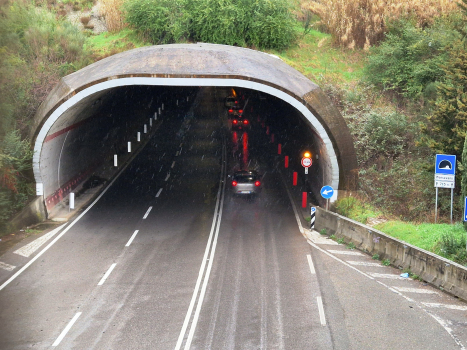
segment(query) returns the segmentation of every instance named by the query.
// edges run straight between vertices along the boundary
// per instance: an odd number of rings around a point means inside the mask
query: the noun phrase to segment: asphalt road
[[[465,311],[432,312],[420,306],[421,302],[397,293],[397,286],[371,278],[370,272],[394,274],[393,268],[371,265],[371,258],[342,246],[321,241],[309,244],[300,231],[293,206],[280,174],[259,129],[234,134],[228,129],[223,101],[225,91],[204,88],[198,95],[192,113],[175,114],[166,120],[148,144],[95,205],[28,268],[0,291],[0,349],[307,349],[462,349]],[[263,174],[263,191],[257,198],[235,197],[229,191],[228,174],[238,166],[255,168]],[[11,252],[1,257],[19,266],[26,264],[29,258],[15,257]],[[406,287],[422,282],[394,279],[395,284]],[[455,303],[450,297],[441,294],[431,297],[444,303]],[[15,271],[0,273],[0,283],[4,283]]]

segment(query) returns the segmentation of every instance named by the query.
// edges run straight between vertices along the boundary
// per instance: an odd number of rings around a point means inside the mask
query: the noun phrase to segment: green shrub
[[[12,131],[4,137],[0,150],[0,229],[4,225],[6,220],[10,218],[17,210],[21,209],[33,193],[29,178],[25,174],[27,170],[31,169],[32,165],[32,153],[28,140],[21,140],[20,136],[18,131]]]
[[[366,79],[372,83],[386,90],[392,90],[406,97],[413,98],[421,96],[427,90],[432,91],[432,84],[438,81],[445,75],[441,66],[448,60],[449,51],[444,49],[460,36],[449,19],[439,19],[430,27],[423,28],[417,27],[411,20],[400,19],[389,23],[385,39],[380,46],[371,47],[368,64],[365,70]]]
[[[251,46],[259,48],[267,48],[282,49],[286,48],[294,41],[295,35],[294,27],[295,21],[291,13],[289,4],[287,0],[277,0],[273,1],[263,0],[252,1],[247,0],[136,0],[127,2],[124,6],[126,21],[134,28],[155,44],[174,43],[188,40],[240,46]]]
[[[126,22],[133,27],[148,40],[155,44],[163,44],[174,43],[184,39],[189,35],[187,14],[184,12],[185,0],[135,0],[133,1],[128,1],[124,3],[124,14]]]
[[[461,264],[467,264],[466,238],[465,234],[459,236],[450,232],[442,235],[440,240],[438,244],[439,254],[451,260]]]

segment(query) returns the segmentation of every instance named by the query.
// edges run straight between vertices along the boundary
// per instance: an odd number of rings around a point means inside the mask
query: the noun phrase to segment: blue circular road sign
[[[334,189],[330,186],[323,186],[320,192],[322,197],[326,199],[328,199],[332,197],[334,193]]]

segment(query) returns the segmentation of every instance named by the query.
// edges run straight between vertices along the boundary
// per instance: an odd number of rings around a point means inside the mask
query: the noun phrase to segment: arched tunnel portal
[[[77,186],[91,176],[95,169],[111,159],[116,143],[122,144],[135,134],[144,119],[162,113],[161,108],[182,104],[199,88],[208,87],[225,88],[225,92],[232,88],[253,91],[272,104],[288,106],[280,118],[300,121],[301,127],[307,128],[314,157],[320,178],[315,182],[317,186],[329,185],[340,191],[355,190],[357,185],[357,163],[352,138],[344,119],[319,87],[297,71],[275,56],[249,49],[221,45],[197,43],[154,46],[132,50],[106,58],[61,79],[41,106],[35,116],[33,129],[34,151],[33,165],[37,194],[43,196],[46,207],[49,211]],[[131,109],[124,109],[131,104]]]

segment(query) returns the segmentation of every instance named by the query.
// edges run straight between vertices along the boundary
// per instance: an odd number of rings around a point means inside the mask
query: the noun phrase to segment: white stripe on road
[[[312,263],[311,255],[308,254],[307,257],[308,262],[310,269],[310,270],[313,275],[316,274],[316,273],[313,262]]]
[[[104,283],[109,276],[113,269],[115,268],[116,264],[117,263],[113,263],[105,274],[102,278],[98,284],[99,286],[104,284]]]
[[[143,217],[143,219],[146,219],[148,216],[153,207],[151,206],[150,206],[147,211]]]
[[[130,245],[136,236],[139,231],[140,230],[135,230],[135,231],[125,246],[127,247],[130,246]]]
[[[0,268],[8,271],[11,271],[17,267],[3,262],[0,262]]]
[[[428,303],[422,302],[422,304],[428,307],[437,308],[446,308],[456,310],[467,311],[467,306],[454,305],[435,303]]]
[[[382,267],[384,266],[380,263],[369,262],[361,261],[346,261],[350,264],[356,266],[361,266],[378,267]]]
[[[375,278],[395,279],[401,279],[403,278],[398,275],[392,274],[373,273],[372,273],[367,273],[371,276]]]
[[[59,336],[52,345],[53,346],[55,347],[59,345],[62,340],[66,335],[76,321],[80,316],[82,313],[83,312],[78,312],[68,324]]]
[[[175,162],[174,160],[171,166],[172,169],[175,165]]]
[[[156,198],[159,197],[159,196],[161,193],[163,189],[164,188],[160,188],[156,195]]]
[[[63,228],[66,224],[64,224],[60,226],[49,232],[38,238],[26,245],[14,251],[14,253],[25,257],[29,257],[31,255],[45,243],[50,239]]]
[[[175,156],[179,156],[179,151],[177,151]]]
[[[225,192],[225,164],[221,168],[221,172],[220,183],[224,182],[224,186],[219,186],[212,225],[202,262],[192,297],[180,334],[175,347],[175,350],[180,350],[191,318],[198,294],[201,283],[203,283],[195,312],[189,333],[185,345],[184,349],[187,350],[190,348],[203,300],[212,264],[218,236],[222,214],[222,210]],[[225,160],[225,147],[224,145],[222,158]],[[209,261],[207,269],[206,266],[206,262]],[[211,252],[208,260],[209,252],[211,249]],[[203,273],[204,277],[204,283],[203,280]]]
[[[392,287],[395,289],[399,291],[400,292],[416,293],[423,294],[439,294],[439,293],[433,290],[429,289],[416,288],[398,287]]]
[[[318,307],[320,318],[321,325],[324,326],[326,325],[326,320],[325,316],[323,302],[322,303],[322,298],[323,297],[319,296],[317,298]]]
[[[363,254],[355,251],[351,251],[333,250],[329,250],[327,251],[333,254],[342,255],[350,255],[359,256],[363,256]]]
[[[166,182],[170,177],[170,173],[168,173],[165,179]]]

